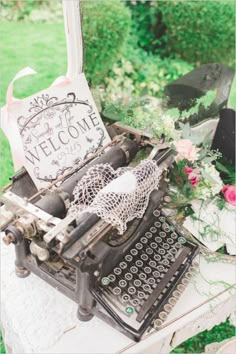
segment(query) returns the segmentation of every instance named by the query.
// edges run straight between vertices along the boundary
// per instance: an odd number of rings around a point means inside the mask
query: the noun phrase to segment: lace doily
[[[121,235],[127,229],[127,223],[135,218],[141,218],[146,210],[149,200],[150,195],[153,190],[158,189],[161,171],[154,160],[143,160],[138,166],[132,169],[128,168],[123,168],[115,170],[108,164],[92,166],[74,189],[74,200],[71,209],[78,216],[85,212],[93,213],[97,215],[105,221],[115,227]]]

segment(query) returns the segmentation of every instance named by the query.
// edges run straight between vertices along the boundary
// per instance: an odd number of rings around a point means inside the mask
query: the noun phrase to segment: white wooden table
[[[236,324],[235,301],[234,289],[229,286],[235,283],[236,274],[235,265],[223,263],[208,263],[204,258],[200,257],[200,271],[187,287],[166,321],[161,330],[152,332],[146,335],[141,342],[135,343],[97,318],[93,319],[89,322],[80,322],[76,317],[77,305],[39,278],[31,274],[28,278],[20,279],[15,276],[14,269],[14,247],[1,244],[1,325],[4,335],[4,339],[10,353],[90,353],[167,353],[186,339],[204,330],[209,329],[223,321],[231,315],[231,323]]]

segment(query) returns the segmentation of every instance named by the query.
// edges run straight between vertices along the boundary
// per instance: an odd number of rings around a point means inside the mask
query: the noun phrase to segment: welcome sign
[[[57,86],[51,87],[34,95],[22,100],[22,104],[17,105],[17,125],[23,146],[25,159],[25,166],[38,189],[43,187],[54,180],[66,170],[84,159],[91,153],[110,142],[109,136],[101,119],[90,91],[84,74],[81,74],[68,84],[61,86]]]

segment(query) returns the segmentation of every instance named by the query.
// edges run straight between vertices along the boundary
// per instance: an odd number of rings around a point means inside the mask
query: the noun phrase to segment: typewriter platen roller
[[[101,149],[82,164],[75,167],[43,191],[37,192],[28,174],[24,171],[13,178],[13,182],[5,191],[1,198],[3,204],[1,208],[1,228],[5,231],[4,242],[15,245],[16,257],[16,274],[22,278],[33,272],[73,300],[78,304],[78,318],[86,322],[96,315],[134,340],[138,341],[144,333],[154,325],[158,329],[165,320],[194,271],[192,263],[198,250],[197,246],[184,238],[161,210],[161,201],[165,194],[168,172],[174,160],[171,149],[165,144],[158,143],[148,134],[114,123],[111,130],[121,135],[114,137],[109,150]],[[92,166],[107,163],[114,169],[129,165],[141,148],[151,153],[148,157],[154,160],[162,171],[159,188],[152,191],[143,218],[135,218],[128,222],[126,230],[121,236],[115,228],[94,214],[85,212],[76,219],[73,213],[68,212],[73,198],[73,189]]]

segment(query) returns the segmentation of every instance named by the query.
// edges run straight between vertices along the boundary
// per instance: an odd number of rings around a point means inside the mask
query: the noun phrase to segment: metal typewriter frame
[[[159,206],[164,195],[167,180],[164,173],[159,190],[152,192],[148,207],[143,218],[144,222],[140,219],[136,219],[129,224],[127,241],[123,243],[112,252],[112,247],[103,242],[102,238],[111,230],[111,226],[100,220],[94,214],[92,227],[84,230],[83,237],[64,249],[62,253],[58,245],[65,237],[59,233],[67,226],[73,222],[73,217],[69,215],[61,219],[52,215],[38,207],[37,203],[33,204],[19,196],[15,195],[14,182],[11,187],[12,191],[6,191],[1,198],[5,205],[1,208],[9,208],[8,212],[16,210],[17,219],[10,213],[5,224],[10,224],[5,230],[5,243],[14,243],[16,256],[15,263],[17,276],[24,278],[28,276],[31,271],[78,304],[78,318],[83,321],[88,321],[95,315],[116,327],[120,331],[135,341],[140,340],[141,336],[150,326],[158,311],[159,307],[154,311],[153,310],[138,331],[130,327],[115,314],[103,300],[97,290],[97,283],[102,276],[108,272],[112,262],[118,259],[119,254],[129,248],[135,238],[136,234],[147,228],[152,221],[152,211]],[[52,268],[52,264],[42,261],[32,254],[30,247],[31,240],[26,233],[32,234],[35,222],[44,226],[49,223],[54,226],[49,228],[44,237],[50,250],[61,257],[65,263],[59,272]],[[120,123],[117,130],[139,141],[138,146],[154,147],[149,157],[158,156],[158,163],[165,169],[170,168],[173,161],[172,150],[157,142],[149,135],[140,131],[126,127],[122,130]],[[95,238],[85,244],[87,234]],[[122,152],[129,162],[130,153]],[[61,193],[60,187],[56,194],[58,199]],[[101,310],[102,305],[108,314]],[[66,199],[63,194],[63,200],[66,205]],[[17,224],[17,220],[22,220],[21,224]],[[81,246],[81,239],[83,242],[84,250]],[[83,224],[86,225],[86,216]],[[55,237],[58,238],[55,244]],[[117,125],[113,125],[114,130]],[[63,274],[63,278],[59,277]]]

